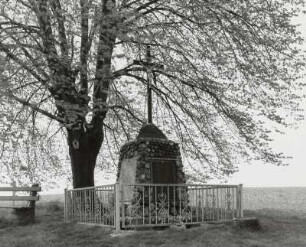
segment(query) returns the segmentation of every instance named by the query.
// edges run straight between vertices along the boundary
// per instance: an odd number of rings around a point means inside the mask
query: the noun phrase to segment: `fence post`
[[[244,217],[243,210],[243,185],[241,184],[239,185],[240,189],[240,218],[243,218]]]
[[[66,223],[68,219],[66,218],[68,218],[67,215],[67,197],[66,199],[67,195],[67,188],[65,188],[64,193],[64,220]]]
[[[240,184],[237,187],[237,193],[236,197],[237,196],[236,200],[237,204],[237,213],[236,217],[239,218],[243,218],[243,206],[242,201],[243,203],[242,198],[243,195],[242,190],[242,186],[244,185]]]
[[[115,227],[116,231],[119,231],[120,229],[120,199],[121,187],[120,189],[121,185],[118,183],[116,183],[115,186]]]
[[[124,187],[123,189],[124,184],[121,184],[121,188],[120,186],[121,190],[121,216],[122,228],[125,228],[125,208],[124,193]]]
[[[30,201],[29,204],[29,208],[33,208],[35,211],[35,207],[36,201],[34,200],[32,201]],[[30,194],[30,196],[37,196],[37,193],[39,192],[35,191],[31,191]],[[33,184],[32,187],[35,187],[33,188],[38,187],[39,187],[39,184]]]
[[[13,206],[12,204],[13,208],[15,208],[15,201],[16,191],[14,190],[12,194],[14,198],[12,202]],[[13,188],[17,187],[16,186],[16,182],[15,179],[12,183]]]

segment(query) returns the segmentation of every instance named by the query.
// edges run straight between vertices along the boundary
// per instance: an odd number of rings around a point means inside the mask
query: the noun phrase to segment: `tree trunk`
[[[94,186],[94,171],[96,163],[97,156],[99,152],[101,145],[103,141],[103,133],[102,129],[97,131],[91,130],[83,131],[85,130],[68,130],[68,139],[69,151],[71,162],[72,173],[73,181],[73,188],[77,188],[88,187]]]

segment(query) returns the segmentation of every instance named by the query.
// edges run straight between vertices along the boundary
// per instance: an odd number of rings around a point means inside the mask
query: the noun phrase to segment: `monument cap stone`
[[[159,128],[155,125],[151,123],[150,123],[142,126],[136,139],[138,140],[147,139],[158,139],[167,140],[167,138]]]

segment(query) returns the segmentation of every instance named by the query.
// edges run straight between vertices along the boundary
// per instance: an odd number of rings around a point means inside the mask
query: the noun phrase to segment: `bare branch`
[[[142,119],[138,118],[131,110],[121,105],[114,105],[106,107],[109,109],[118,109],[123,110],[133,117],[134,119],[143,124],[145,123]]]
[[[39,24],[43,34],[43,38],[44,50],[47,56],[47,60],[49,64],[50,67],[54,69],[60,65],[59,61],[58,56],[55,45],[55,39],[52,31],[51,18],[48,8],[47,0],[42,0],[38,2],[38,7],[36,10],[36,15],[39,22]]]
[[[28,72],[35,78],[42,83],[46,85],[46,79],[40,76],[34,69],[29,66],[23,61],[20,59],[15,55],[7,48],[5,44],[2,44],[0,41],[0,53],[1,51],[3,52],[10,58],[23,68]]]
[[[87,74],[88,72],[87,65],[88,51],[89,53],[88,44],[89,40],[88,33],[88,24],[89,4],[87,0],[80,0],[81,12],[81,38],[80,59],[80,67],[81,65],[80,72],[80,79],[81,89],[82,93],[87,94],[88,92],[88,81]]]
[[[115,43],[116,37],[116,33],[113,29],[116,27],[118,20],[113,17],[114,6],[114,0],[104,0],[102,11],[103,17],[100,24],[99,37],[97,52],[96,61],[96,68],[95,77],[93,98],[94,108],[94,115],[92,119],[93,123],[94,122],[99,119],[104,119],[107,111],[106,108],[106,103],[108,96],[109,89],[111,81],[111,65],[112,55]]]
[[[41,114],[46,116],[50,118],[51,119],[58,121],[59,123],[63,123],[63,120],[60,118],[44,110],[39,108],[36,104],[33,104],[31,103],[27,100],[22,99],[16,96],[12,93],[8,92],[6,92],[2,94],[15,100],[25,106],[27,106],[36,111],[37,112],[41,113]]]
[[[64,23],[65,21],[65,17],[64,17],[62,8],[59,0],[52,0],[51,2],[51,6],[58,23],[58,32],[59,36],[62,59],[67,60],[68,56],[68,44],[66,36],[66,32]]]

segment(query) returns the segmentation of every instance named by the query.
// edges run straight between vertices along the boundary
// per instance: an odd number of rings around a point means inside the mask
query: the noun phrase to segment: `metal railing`
[[[197,224],[205,222],[214,222],[231,220],[243,217],[242,196],[242,185],[223,185],[179,184],[135,184],[131,185],[115,184],[114,185],[102,186],[70,190],[65,190],[65,219],[90,224],[96,224],[108,226],[118,229],[151,226],[159,226],[189,224]]]
[[[115,185],[105,185],[107,186],[102,186],[82,188],[78,189],[65,190],[65,204],[64,211],[66,221],[70,220],[88,224],[95,224],[108,226],[113,227],[115,226],[115,191]]]
[[[122,186],[122,195],[123,203],[121,216],[122,228],[142,226],[160,226],[178,224],[198,224],[203,222],[216,221],[224,221],[233,219],[243,217],[241,194],[242,192],[242,186],[230,185],[202,185],[186,184],[182,185],[160,184],[139,184],[135,185],[126,185]]]

